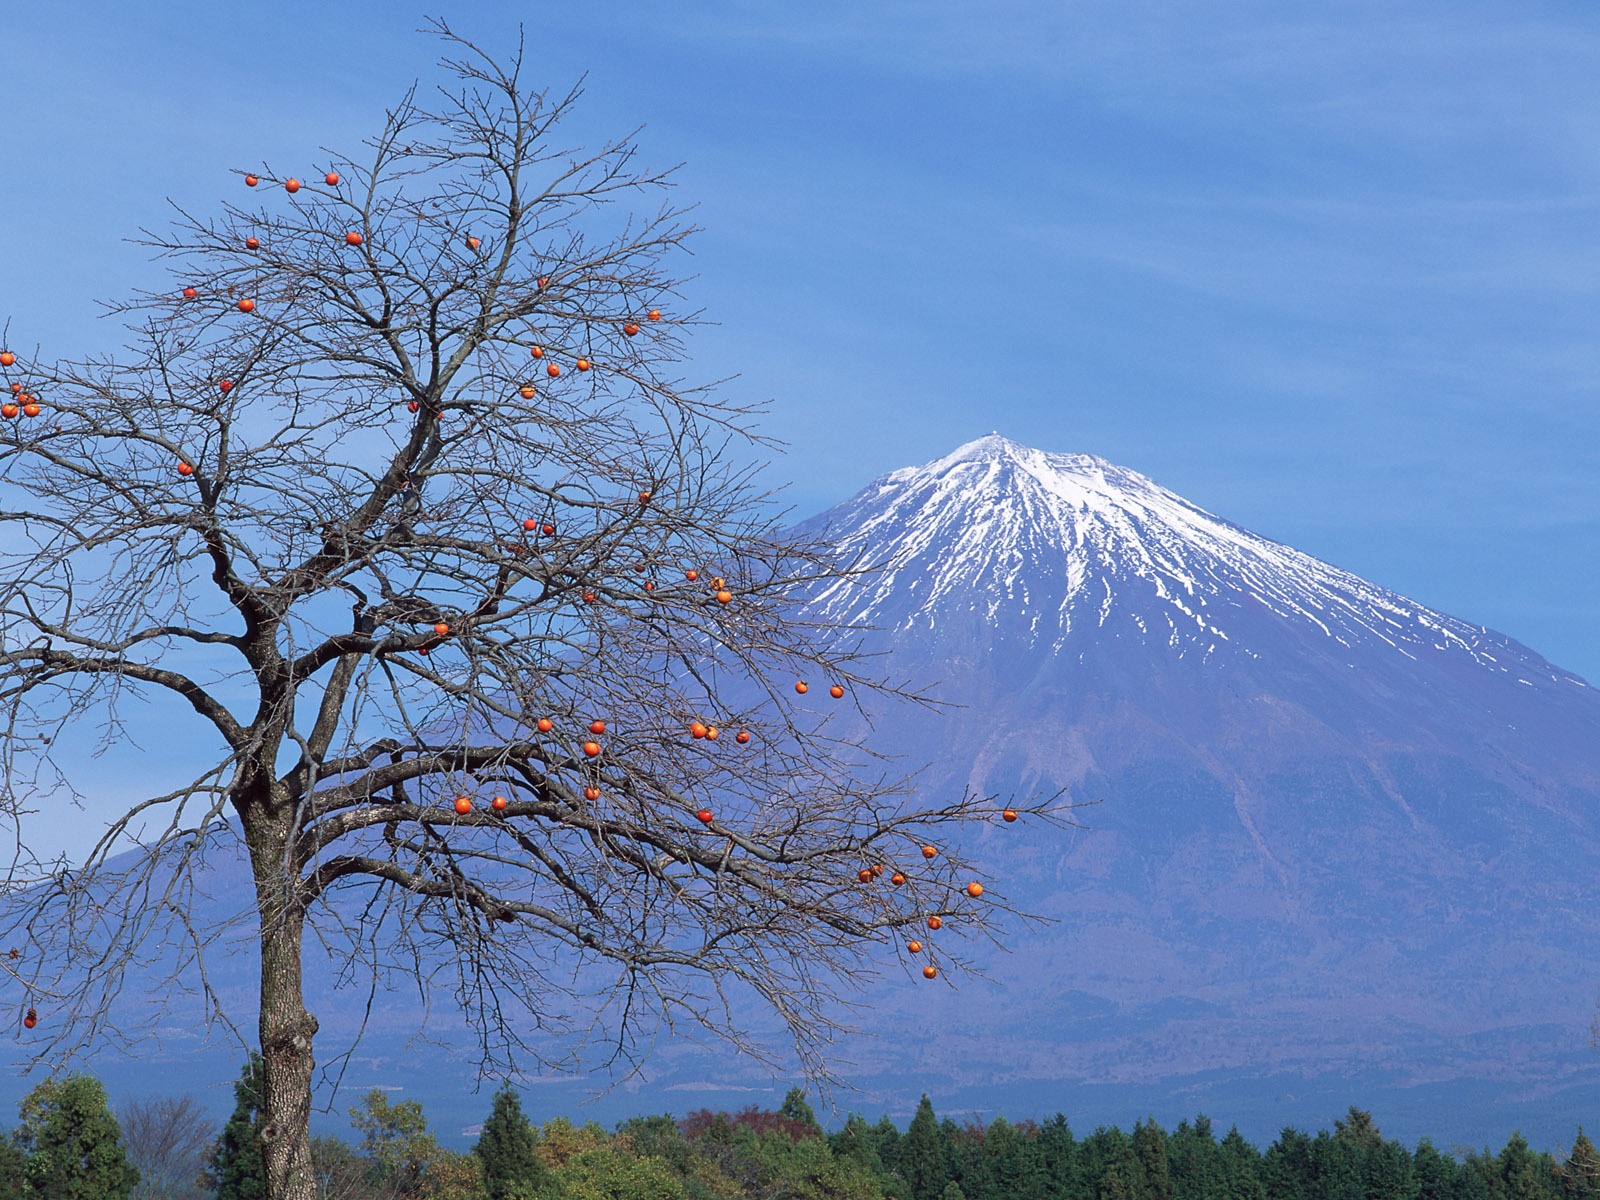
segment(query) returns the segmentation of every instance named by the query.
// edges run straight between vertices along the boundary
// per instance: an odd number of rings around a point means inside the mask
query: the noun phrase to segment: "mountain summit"
[[[1061,654],[1074,631],[1119,632],[1131,623],[1142,637],[1166,644],[1176,656],[1257,655],[1247,636],[1262,617],[1356,655],[1379,644],[1409,655],[1446,656],[1502,673],[1519,673],[1582,688],[1583,681],[1524,652],[1509,652],[1510,640],[1436,611],[1215,516],[1136,472],[1091,455],[1050,453],[1026,447],[994,433],[924,466],[896,470],[804,528],[833,530],[844,555],[891,563],[866,592],[841,584],[816,599],[819,610],[830,617],[906,632],[978,615],[983,625],[1042,654]]]
[[[1249,700],[1298,711],[1301,730],[1422,728],[1431,742],[1468,749],[1534,740],[1559,743],[1585,761],[1577,782],[1600,788],[1600,697],[1581,679],[1505,636],[1442,613],[1213,515],[1136,472],[1091,455],[1046,453],[991,433],[931,463],[884,475],[845,503],[799,526],[799,532],[835,543],[844,559],[882,567],[864,584],[839,584],[813,598],[818,617],[841,624],[874,626],[900,662],[920,654],[941,678],[981,663],[1026,688],[1059,687],[1104,698],[1197,689],[1209,708]]]

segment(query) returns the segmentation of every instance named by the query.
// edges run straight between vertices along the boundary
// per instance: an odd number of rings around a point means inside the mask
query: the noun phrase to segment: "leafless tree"
[[[129,1162],[138,1169],[141,1178],[131,1195],[131,1200],[200,1200],[209,1193],[203,1177],[204,1157],[212,1145],[216,1131],[202,1108],[192,1097],[157,1097],[129,1102],[117,1114]]]
[[[475,1033],[484,1072],[592,1066],[597,1041],[617,1066],[638,1061],[654,1032],[703,1030],[760,1051],[736,1017],[746,993],[777,1012],[807,1069],[825,1073],[842,997],[886,950],[918,970],[969,966],[928,918],[954,933],[987,930],[1002,903],[968,895],[958,827],[999,817],[988,797],[920,799],[894,769],[834,734],[829,715],[915,692],[880,680],[843,632],[806,621],[807,590],[850,580],[871,564],[837,564],[824,546],[787,543],[745,460],[754,412],[675,375],[691,321],[671,269],[691,228],[667,199],[670,175],[641,166],[631,136],[587,152],[562,146],[558,124],[579,96],[532,89],[521,52],[502,63],[438,23],[450,84],[426,104],[413,87],[360,155],[330,155],[307,179],[258,167],[216,217],[179,211],[171,230],[142,238],[172,265],[172,284],[113,306],[130,330],[126,351],[106,357],[0,356],[21,415],[0,419],[0,690],[5,804],[18,819],[41,799],[79,796],[50,739],[93,718],[104,745],[118,740],[129,702],[169,707],[175,743],[216,752],[192,780],[128,806],[82,863],[17,858],[8,938],[21,957],[4,960],[41,1012],[37,1061],[54,1065],[108,1037],[141,1033],[114,1005],[126,970],[160,960],[226,1020],[205,964],[242,921],[260,957],[259,1042],[266,1068],[264,1148],[273,1200],[310,1200],[314,1019],[302,990],[306,935],[335,947],[369,988],[406,978],[435,995],[447,983]],[[201,902],[194,867],[229,842],[249,857],[255,908],[231,921]],[[927,944],[918,956],[901,949],[912,928]]]

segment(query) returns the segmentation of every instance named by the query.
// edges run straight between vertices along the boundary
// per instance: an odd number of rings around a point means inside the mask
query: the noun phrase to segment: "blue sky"
[[[762,429],[790,444],[769,470],[801,517],[844,499],[877,474],[934,458],[991,429],[1047,450],[1094,452],[1143,472],[1214,512],[1460,617],[1496,628],[1600,682],[1600,382],[1600,9],[1592,4],[1367,3],[871,0],[785,5],[713,0],[685,6],[610,0],[605,4],[438,4],[435,9],[486,45],[508,47],[523,22],[533,70],[559,91],[587,72],[587,97],[566,131],[586,143],[641,125],[644,158],[681,168],[679,199],[698,204],[691,298],[716,325],[694,336],[695,377],[735,376],[729,394],[772,403]],[[162,281],[161,269],[121,239],[164,221],[166,197],[204,213],[238,186],[232,168],[312,169],[328,147],[352,152],[412,80],[434,81],[435,42],[412,31],[424,13],[385,3],[148,6],[65,0],[11,11],[0,51],[0,306],[14,342],[69,356],[109,345],[118,331],[96,317],[95,300]]]

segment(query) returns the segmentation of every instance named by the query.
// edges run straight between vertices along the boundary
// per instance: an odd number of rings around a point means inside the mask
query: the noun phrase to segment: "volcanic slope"
[[[892,674],[960,707],[933,717],[909,707],[867,721],[841,704],[832,729],[929,767],[919,786],[1103,800],[1078,814],[1086,828],[1057,833],[996,824],[974,848],[997,872],[987,884],[1060,923],[1024,937],[1026,953],[991,966],[1006,982],[1007,1032],[941,1044],[922,1066],[958,1077],[1029,1082],[1142,1082],[1249,1074],[1331,1078],[1376,1071],[1397,1088],[1491,1079],[1548,1097],[1594,1070],[1587,1032],[1600,982],[1594,852],[1600,837],[1600,697],[1586,682],[1503,635],[1449,616],[1212,515],[1137,473],[1089,455],[1045,453],[991,434],[927,465],[895,471],[793,532],[835,545],[844,559],[882,567],[863,583],[835,586],[812,597],[813,617],[854,627]],[[954,1022],[963,1001],[944,997],[914,1002],[908,1020]]]

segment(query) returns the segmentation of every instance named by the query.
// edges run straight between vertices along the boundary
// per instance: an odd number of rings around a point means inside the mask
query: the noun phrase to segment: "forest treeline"
[[[792,1089],[779,1108],[636,1117],[610,1130],[557,1117],[537,1127],[525,1117],[515,1089],[498,1091],[475,1146],[467,1153],[446,1150],[429,1132],[422,1106],[373,1091],[350,1111],[359,1143],[319,1136],[313,1146],[319,1194],[326,1200],[902,1200],[1600,1200],[1600,1154],[1579,1128],[1570,1151],[1559,1158],[1514,1133],[1501,1149],[1447,1154],[1424,1138],[1413,1151],[1381,1134],[1369,1113],[1353,1107],[1327,1131],[1284,1130],[1263,1152],[1232,1128],[1220,1137],[1204,1114],[1167,1132],[1151,1117],[1125,1131],[1104,1125],[1080,1138],[1060,1113],[1043,1121],[941,1121],[925,1095],[907,1128],[854,1115],[836,1132],[824,1131],[800,1089]],[[113,1115],[99,1082],[85,1075],[43,1083],[22,1102],[19,1125],[0,1142],[0,1200],[266,1200],[265,1176],[259,1148],[261,1067],[255,1058],[235,1085],[235,1111],[219,1133],[191,1100],[134,1104]]]

